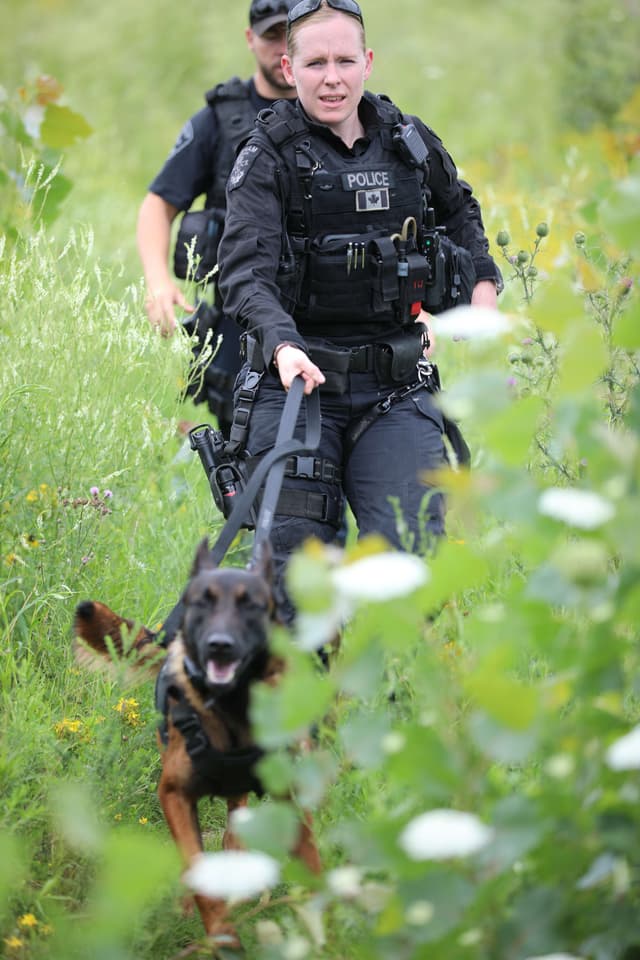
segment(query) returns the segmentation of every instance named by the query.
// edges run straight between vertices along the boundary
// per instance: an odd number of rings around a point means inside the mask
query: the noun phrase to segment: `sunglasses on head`
[[[290,28],[294,23],[316,11],[321,7],[322,0],[301,0],[289,11],[288,18],[288,28]],[[328,6],[334,9],[348,14],[357,18],[362,25],[364,24],[361,8],[355,0],[326,0]]]
[[[262,0],[252,4],[250,14],[253,21],[257,20],[270,15],[274,15],[280,13],[287,13],[292,4],[286,0]]]

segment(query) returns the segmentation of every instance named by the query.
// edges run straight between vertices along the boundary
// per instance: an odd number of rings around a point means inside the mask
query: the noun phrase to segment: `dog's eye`
[[[243,594],[238,599],[240,604],[245,610],[253,612],[265,612],[268,608],[268,604],[263,598],[248,594]]]
[[[208,594],[199,596],[190,601],[190,606],[203,611],[204,609],[211,610],[215,606],[217,598],[214,596]]]

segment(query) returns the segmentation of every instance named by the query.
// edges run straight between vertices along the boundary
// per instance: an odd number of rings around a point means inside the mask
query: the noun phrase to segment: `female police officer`
[[[416,118],[404,116],[389,100],[363,92],[374,55],[365,45],[363,18],[356,0],[302,0],[288,12],[287,52],[282,61],[285,78],[297,88],[298,102],[282,101],[260,115],[255,131],[238,156],[227,185],[227,221],[219,252],[219,282],[225,310],[247,331],[255,347],[253,369],[263,371],[255,397],[240,419],[247,420],[245,448],[250,457],[259,457],[273,446],[287,389],[297,374],[305,380],[305,393],[320,389],[323,435],[318,453],[289,464],[272,531],[273,548],[281,561],[308,536],[332,541],[340,521],[343,492],[353,512],[360,536],[377,531],[394,547],[418,549],[427,536],[444,533],[443,504],[440,493],[429,493],[425,477],[446,462],[442,417],[427,390],[417,389],[370,422],[354,444],[354,429],[379,401],[417,380],[416,366],[427,342],[423,303],[437,309],[447,305],[446,295],[462,293],[461,267],[466,262],[474,274],[466,301],[494,307],[500,274],[489,254],[479,207],[438,137]]]

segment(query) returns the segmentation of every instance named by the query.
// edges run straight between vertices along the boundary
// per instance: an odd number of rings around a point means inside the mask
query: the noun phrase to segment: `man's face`
[[[286,50],[286,22],[273,26],[260,36],[248,27],[246,34],[248,45],[255,58],[258,71],[267,87],[259,90],[263,95],[276,97],[291,96],[292,88],[285,78],[282,70],[281,59]]]

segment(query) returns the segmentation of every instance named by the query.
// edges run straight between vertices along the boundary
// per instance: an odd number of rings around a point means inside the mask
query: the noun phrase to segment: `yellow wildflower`
[[[122,820],[122,814],[120,813],[116,813],[114,816],[114,820],[119,822],[120,821]]]
[[[30,490],[26,497],[27,502],[31,503],[35,502],[39,499],[38,494],[36,490]]]
[[[124,722],[128,725],[134,727],[140,724],[139,702],[133,698],[121,698],[113,709],[120,714]]]
[[[39,491],[42,496],[46,496],[49,490],[49,486],[45,483],[41,483],[39,487]]]
[[[49,936],[53,933],[54,929],[50,924],[43,924],[40,928],[40,933],[45,936]]]
[[[138,822],[142,825],[146,825],[148,822],[148,818],[147,818],[143,816],[141,817],[140,817]]]
[[[9,938],[4,938],[4,942],[7,947],[12,950],[16,950],[21,948],[25,944],[19,937],[13,936],[7,937]]]
[[[77,734],[81,732],[82,728],[82,720],[74,720],[66,718],[54,724],[54,729],[57,736],[61,738],[69,734]]]
[[[9,553],[4,557],[4,562],[6,566],[12,566],[17,563],[20,559],[17,554],[13,553]]]
[[[37,926],[39,922],[35,915],[31,913],[26,913],[18,918],[17,922],[19,927],[23,929],[32,928]]]

